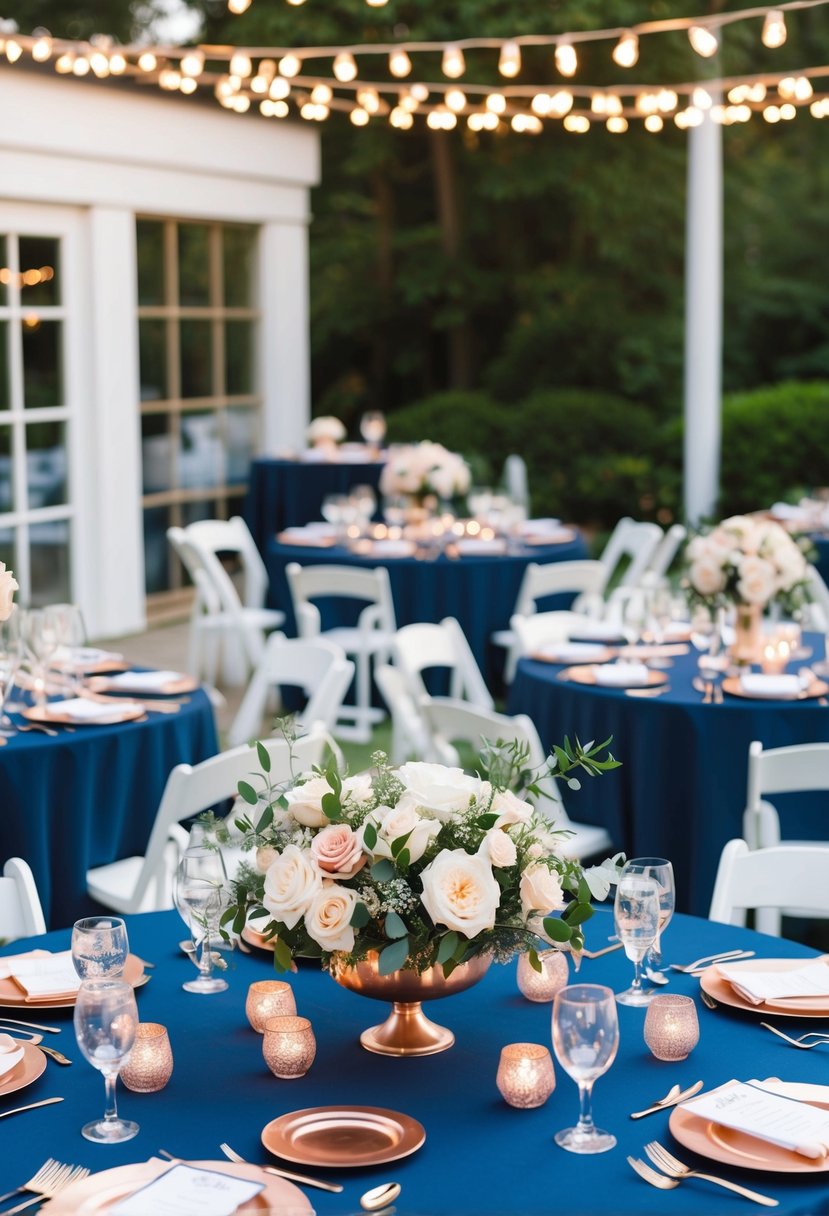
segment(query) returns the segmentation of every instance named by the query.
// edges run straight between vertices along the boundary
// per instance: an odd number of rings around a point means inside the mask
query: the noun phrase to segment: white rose
[[[500,902],[500,888],[492,873],[490,862],[481,855],[470,855],[461,849],[441,852],[422,872],[421,879],[423,886],[422,903],[434,923],[463,934],[471,939],[484,930],[493,928],[497,909]]]
[[[7,620],[11,615],[13,608],[13,598],[15,591],[19,589],[18,584],[13,576],[12,571],[7,569],[4,563],[0,560],[0,622]]]
[[[500,816],[494,826],[500,828],[516,824],[525,824],[530,822],[534,811],[530,804],[516,796],[512,791],[503,790],[495,793],[489,809]]]
[[[341,442],[346,436],[346,431],[344,425],[338,418],[331,416],[320,416],[311,421],[306,432],[309,442],[314,443],[321,441]]]
[[[367,773],[361,773],[344,779],[342,785],[342,796],[359,805],[363,805],[373,800],[374,793],[371,775]]]
[[[479,778],[465,774],[461,769],[423,762],[408,762],[397,770],[398,779],[402,782],[414,804],[430,812],[444,823],[458,813],[466,810],[473,797],[487,796],[487,787]]]
[[[764,605],[772,598],[775,592],[775,572],[771,563],[762,558],[754,556],[744,557],[740,565],[739,576],[737,591],[740,598],[744,603]]]
[[[304,923],[309,934],[324,951],[353,951],[356,933],[350,923],[358,897],[355,891],[333,882],[325,882],[322,887],[314,896],[305,914]]]
[[[326,778],[317,776],[289,790],[285,794],[289,811],[297,822],[310,827],[323,827],[329,822],[322,809],[322,800],[325,795],[333,792]]]
[[[692,584],[701,596],[710,596],[725,590],[726,576],[721,564],[712,557],[702,557],[691,565],[689,575]]]
[[[565,902],[559,876],[542,863],[532,863],[522,874],[519,886],[523,915],[528,918],[534,912],[543,915],[562,910],[565,906]]]
[[[305,913],[322,885],[322,878],[309,853],[300,849],[295,845],[288,845],[266,871],[263,904],[274,918],[291,930]]]
[[[492,866],[501,868],[515,865],[517,858],[517,851],[515,843],[507,833],[496,827],[486,834],[479,848],[479,853],[488,858]]]
[[[419,861],[430,844],[438,834],[442,825],[438,820],[419,816],[414,800],[405,800],[405,796],[395,808],[378,808],[379,814],[375,825],[378,831],[377,843],[372,851],[374,856],[392,858],[391,845],[395,840],[408,835],[406,846],[412,863]]]
[[[272,844],[258,847],[255,856],[256,869],[261,873],[266,873],[275,860],[280,856],[279,852]]]

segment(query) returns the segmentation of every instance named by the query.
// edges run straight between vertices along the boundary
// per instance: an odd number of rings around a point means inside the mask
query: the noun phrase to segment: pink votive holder
[[[532,1043],[514,1043],[502,1048],[496,1079],[497,1088],[507,1103],[514,1107],[524,1109],[538,1108],[545,1103],[555,1088],[555,1076],[552,1059],[549,1051],[545,1046]]]
[[[313,1062],[316,1052],[316,1042],[310,1021],[306,1018],[294,1016],[280,1016],[268,1019],[264,1027],[263,1056],[271,1072],[280,1079],[294,1079],[305,1075]]]
[[[569,976],[569,966],[566,954],[554,949],[539,952],[538,957],[542,971],[536,971],[531,964],[528,954],[522,954],[519,958],[517,970],[517,982],[519,990],[529,1000],[536,1002],[552,1001],[559,990],[567,985]]]
[[[653,1055],[658,1059],[666,1061],[678,1061],[686,1058],[699,1041],[699,1026],[695,1002],[691,997],[671,994],[661,994],[652,998],[647,1010],[644,1026],[644,1038]]]
[[[163,1025],[155,1023],[138,1023],[136,1030],[136,1037],[127,1062],[122,1068],[119,1075],[125,1086],[133,1092],[144,1093],[156,1092],[164,1088],[172,1075],[173,1067],[173,1058],[167,1030]]]
[[[260,1034],[264,1033],[265,1025],[270,1018],[281,1016],[292,1016],[296,1014],[296,1004],[292,988],[286,981],[268,980],[250,983],[246,1000],[245,1011],[252,1028]]]

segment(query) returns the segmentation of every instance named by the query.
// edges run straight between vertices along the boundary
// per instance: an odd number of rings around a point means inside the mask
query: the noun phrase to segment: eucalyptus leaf
[[[403,938],[408,932],[407,927],[399,915],[395,911],[390,911],[386,913],[384,924],[385,933],[388,938],[395,939]]]
[[[543,972],[543,967],[536,950],[531,948],[528,952],[528,960],[533,970],[540,974]]]
[[[263,771],[267,774],[271,772],[271,757],[266,747],[261,741],[257,741],[256,746],[259,763]]]
[[[409,951],[409,938],[405,936],[387,946],[380,952],[378,960],[378,971],[381,976],[386,976],[401,969],[407,960]]]
[[[258,801],[258,795],[255,789],[247,782],[240,780],[237,785],[238,793],[245,801],[251,805],[256,805]]]
[[[276,969],[283,971],[290,970],[292,963],[292,956],[290,948],[282,938],[274,938],[274,960]]]
[[[350,925],[357,929],[362,928],[369,923],[372,918],[364,902],[358,901],[355,905],[350,921]]]
[[[370,871],[372,878],[379,882],[383,882],[391,880],[395,875],[395,869],[392,862],[384,858],[377,861],[371,866]]]
[[[565,922],[557,918],[548,916],[543,919],[544,932],[551,941],[563,943],[571,941],[571,929]]]
[[[441,938],[438,950],[437,959],[437,963],[442,964],[448,961],[453,955],[457,947],[459,940],[459,936],[457,932],[453,931],[449,931]]]
[[[364,843],[367,849],[373,850],[377,842],[377,830],[375,825],[369,820],[365,825],[363,837]]]

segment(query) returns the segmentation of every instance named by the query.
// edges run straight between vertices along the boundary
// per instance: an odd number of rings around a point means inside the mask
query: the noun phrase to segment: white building
[[[13,568],[21,587],[20,602],[43,603],[71,599],[82,605],[90,636],[101,637],[143,628],[148,597],[176,591],[182,577],[164,539],[168,525],[239,510],[250,457],[261,449],[300,446],[309,411],[308,256],[309,190],[319,179],[318,137],[305,126],[236,115],[177,97],[22,70],[0,67],[0,559]]]

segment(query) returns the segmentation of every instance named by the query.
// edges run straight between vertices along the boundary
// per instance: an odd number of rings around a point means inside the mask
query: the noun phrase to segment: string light
[[[389,59],[389,70],[392,75],[398,78],[402,78],[408,76],[412,70],[412,65],[410,57],[404,49],[400,48],[390,53]]]
[[[622,116],[613,115],[607,118],[606,125],[607,130],[616,134],[625,133],[628,129],[628,121]]]
[[[715,55],[719,49],[719,35],[707,25],[693,24],[688,29],[688,37],[693,50],[703,58],[709,58]]]
[[[508,78],[512,78],[518,75],[521,69],[521,52],[518,43],[514,41],[507,41],[502,45],[499,58],[498,69],[501,75]]]
[[[370,116],[366,110],[359,106],[351,110],[349,115],[351,123],[358,127],[366,126],[369,122]]]
[[[237,15],[243,14],[250,6],[252,0],[228,0],[227,6],[230,13]]]
[[[487,96],[485,103],[487,110],[497,116],[504,113],[507,107],[507,103],[506,99],[502,94],[496,93],[492,93]]]
[[[291,78],[299,74],[302,65],[300,60],[296,55],[289,53],[281,58],[278,63],[278,69],[280,74],[285,77]]]
[[[644,122],[644,126],[647,131],[651,133],[656,133],[661,132],[664,126],[664,122],[661,116],[654,113],[646,115]]]
[[[464,75],[466,68],[464,55],[462,50],[454,44],[446,45],[443,53],[441,69],[444,75],[451,79],[456,79]]]
[[[333,63],[333,73],[338,80],[344,83],[350,82],[355,79],[358,73],[357,65],[354,57],[350,52],[342,51],[335,56]]]
[[[447,107],[454,112],[458,113],[463,111],[466,108],[467,100],[465,93],[459,89],[450,89],[445,93],[444,100]]]
[[[137,62],[139,69],[143,72],[150,73],[155,71],[157,67],[157,60],[156,55],[149,51],[144,51],[139,57]]]
[[[557,44],[554,55],[556,68],[560,74],[566,77],[572,77],[576,73],[578,65],[577,53],[572,43],[568,40],[562,40]]]
[[[48,61],[52,53],[52,41],[51,36],[47,30],[40,28],[35,30],[33,35],[36,39],[31,49],[32,58],[37,62],[41,63]]]
[[[630,68],[637,63],[639,56],[639,43],[638,36],[628,29],[621,36],[612,53],[613,60],[619,67]]]
[[[591,125],[589,120],[585,115],[575,114],[568,114],[563,121],[563,126],[568,132],[578,134],[583,134],[588,132]]]
[[[229,69],[231,75],[244,79],[251,76],[252,72],[252,61],[249,55],[240,51],[236,51],[232,56],[230,60]],[[286,75],[291,74],[286,72]]]
[[[763,44],[770,49],[777,49],[785,43],[787,36],[787,29],[783,12],[777,8],[767,12],[764,19],[761,37]]]

